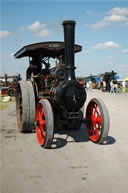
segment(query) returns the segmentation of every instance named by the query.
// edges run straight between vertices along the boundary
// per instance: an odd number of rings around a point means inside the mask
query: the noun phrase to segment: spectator
[[[124,80],[122,83],[123,89],[123,93],[125,93],[126,84]]]
[[[83,85],[84,88],[85,86],[84,81],[83,80],[79,80],[79,82],[82,86]]]
[[[115,81],[113,87],[114,85],[114,92],[117,93],[117,88],[118,84],[117,86],[117,81]]]
[[[88,92],[89,88],[89,82],[87,82],[86,85],[86,89]]]
[[[105,92],[106,88],[106,83],[107,82],[103,81],[103,89]]]
[[[114,85],[112,80],[110,83],[110,93],[114,93]]]
[[[89,84],[89,91],[92,91],[92,81],[90,79]]]
[[[120,95],[120,83],[121,82],[117,81],[117,86],[116,93],[118,94],[119,93]]]

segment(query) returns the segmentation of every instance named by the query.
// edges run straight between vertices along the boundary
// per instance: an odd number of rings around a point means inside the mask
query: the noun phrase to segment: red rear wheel
[[[54,130],[53,113],[51,105],[48,100],[44,99],[45,100],[40,100],[38,104],[37,103],[36,114],[36,130],[37,138],[39,143],[42,147],[47,148],[51,146],[53,137]]]
[[[91,140],[96,143],[103,143],[106,139],[108,135],[109,127],[109,117],[107,109],[105,105],[101,99],[99,99],[93,98],[88,104],[86,112],[86,119],[90,119],[91,121],[91,123],[88,123],[86,124],[88,133]]]

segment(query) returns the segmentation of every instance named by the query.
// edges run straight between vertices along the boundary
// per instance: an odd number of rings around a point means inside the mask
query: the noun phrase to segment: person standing
[[[118,94],[119,93],[120,95],[120,83],[121,82],[117,81],[117,86],[116,93]]]
[[[114,93],[114,85],[112,80],[110,83],[110,93]]]
[[[88,92],[89,88],[89,82],[87,82],[86,85],[86,89]]]
[[[89,91],[93,92],[92,91],[92,85],[93,87],[92,82],[90,79],[89,84]]]
[[[83,80],[79,80],[79,82],[82,86],[83,85],[84,88],[84,84],[85,85]]]
[[[126,84],[124,80],[122,83],[123,89],[123,93],[125,93]]]
[[[118,86],[117,81],[115,81],[114,86],[114,91],[117,95]]]

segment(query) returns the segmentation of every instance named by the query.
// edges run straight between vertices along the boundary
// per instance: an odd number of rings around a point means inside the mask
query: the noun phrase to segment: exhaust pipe
[[[86,94],[85,90],[81,84],[79,84],[75,77],[75,69],[74,60],[75,46],[74,42],[75,26],[75,21],[71,21],[69,20],[63,22],[64,32],[64,38],[65,54],[64,52],[65,60],[65,76],[64,81],[62,81],[55,89],[54,87],[52,91],[51,89],[51,96],[55,102],[56,105],[58,105],[58,107],[63,109],[63,118],[65,119],[75,120],[75,117],[80,118],[76,116],[80,113],[79,112],[80,108],[82,107],[84,103],[86,98]],[[68,116],[68,112],[70,112],[69,114]],[[75,113],[76,111],[76,115]]]
[[[64,21],[62,24],[64,28],[64,37],[65,53],[65,65],[66,63],[65,72],[65,78],[66,82],[68,80],[76,80],[75,75],[74,57],[74,49],[75,33],[75,23],[76,25],[75,21],[69,20],[68,21]]]

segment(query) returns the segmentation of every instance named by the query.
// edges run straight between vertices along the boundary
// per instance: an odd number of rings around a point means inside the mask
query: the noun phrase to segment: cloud
[[[29,30],[33,31],[37,31],[43,29],[41,28],[45,27],[45,24],[40,24],[39,20],[38,22],[37,20],[36,22],[28,26]]]
[[[9,36],[11,33],[12,32],[6,31],[0,31],[0,38]]]
[[[25,30],[25,28],[26,27],[22,26],[20,28],[21,31]]]
[[[47,36],[52,33],[51,32],[50,30],[43,30],[38,32],[34,35],[37,37],[40,37]]]
[[[49,36],[47,35],[51,34],[51,31],[45,28],[46,26],[46,24],[40,24],[39,20],[38,22],[37,20],[36,22],[28,26],[29,30],[36,32],[34,35],[37,37]]]
[[[124,23],[123,26],[128,26],[128,21]]]
[[[106,18],[105,16],[104,21],[113,22],[123,22],[128,21],[128,17],[126,17],[122,15],[112,15],[107,17]]]
[[[103,20],[104,21],[101,21],[95,24],[94,24],[87,25],[93,28],[101,28],[105,26],[109,25],[109,23]]]
[[[89,54],[91,52],[87,50],[86,49],[85,54]]]
[[[113,14],[120,15],[128,15],[128,8],[122,8],[116,7],[107,12],[108,14],[112,14],[113,16]]]
[[[122,52],[124,53],[128,53],[128,49],[123,49]]]
[[[114,48],[119,48],[122,46],[112,41],[108,41],[108,42],[96,44],[93,48],[94,49],[101,49]]]
[[[10,57],[14,57],[14,54],[16,53],[9,53],[8,56]]]
[[[85,27],[89,27],[91,25],[87,24],[84,24]]]
[[[118,23],[119,22],[123,24],[124,26],[127,25],[128,25],[128,17],[126,16],[128,13],[128,8],[121,8],[118,7],[114,8],[108,11],[107,14],[108,15],[109,13],[109,16],[105,16],[102,20],[94,24],[86,24],[83,26],[88,27],[99,29],[112,24],[114,23]]]
[[[91,14],[93,12],[91,10],[87,10],[86,13],[87,14]]]

